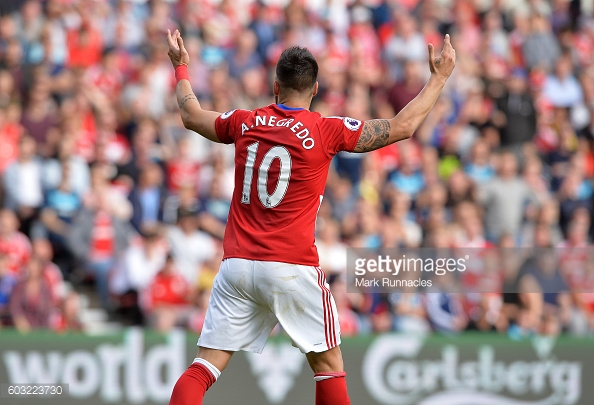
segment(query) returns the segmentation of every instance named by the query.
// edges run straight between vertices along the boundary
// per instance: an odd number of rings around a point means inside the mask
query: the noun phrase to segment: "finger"
[[[444,40],[444,49],[448,48],[452,48],[450,35],[448,34],[446,34]]]
[[[177,38],[177,42],[179,47],[182,52],[183,53],[187,52],[184,46],[183,40],[181,36],[181,35]]]
[[[429,43],[428,46],[429,61],[429,65],[431,72],[435,72],[436,70],[435,62],[435,58],[434,54],[435,52],[433,44]]]
[[[169,46],[172,46],[174,44],[172,36],[170,31],[168,28],[167,33],[167,41]]]
[[[168,40],[169,44],[169,47],[174,50],[178,50],[179,49],[176,38],[178,34],[177,29],[173,34],[169,36]]]

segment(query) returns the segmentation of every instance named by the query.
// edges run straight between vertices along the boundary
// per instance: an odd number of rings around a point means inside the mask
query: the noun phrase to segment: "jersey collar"
[[[290,107],[285,105],[281,103],[282,104],[276,104],[280,109],[288,111],[294,111],[305,110],[304,108],[296,107]]]

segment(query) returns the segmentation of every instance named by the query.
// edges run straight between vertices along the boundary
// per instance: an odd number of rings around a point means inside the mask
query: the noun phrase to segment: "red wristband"
[[[189,81],[189,76],[188,69],[187,65],[181,64],[175,67],[175,73],[176,83],[178,83],[182,80],[184,79]]]

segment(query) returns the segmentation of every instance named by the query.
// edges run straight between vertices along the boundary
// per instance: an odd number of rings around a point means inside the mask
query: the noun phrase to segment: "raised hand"
[[[176,29],[172,35],[169,29],[167,31],[168,55],[174,68],[182,64],[187,66],[190,60],[189,55],[183,44],[183,40],[179,31]]]
[[[433,44],[428,44],[429,60],[430,69],[431,73],[445,80],[450,76],[454,68],[456,56],[454,48],[452,47],[449,34],[445,34],[444,45],[441,54],[437,57],[435,57]]]

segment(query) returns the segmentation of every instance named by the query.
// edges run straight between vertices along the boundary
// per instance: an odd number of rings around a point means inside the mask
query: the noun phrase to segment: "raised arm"
[[[182,121],[186,128],[196,132],[208,139],[214,142],[220,142],[215,130],[215,121],[220,113],[202,109],[193,91],[187,75],[187,67],[190,61],[188,53],[184,46],[180,33],[177,29],[172,35],[168,29],[167,36],[167,40],[169,48],[168,54],[173,66],[176,70],[176,77],[178,80],[176,87],[176,95]]]
[[[430,71],[431,75],[429,81],[417,96],[411,101],[392,119],[383,119],[369,120],[365,122],[358,142],[353,152],[365,152],[372,151],[399,141],[410,138],[430,112],[438,98],[448,78],[451,74],[455,65],[455,51],[451,44],[449,35],[445,35],[444,47],[439,57],[434,57],[434,49],[432,44],[428,45]]]

